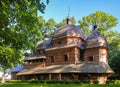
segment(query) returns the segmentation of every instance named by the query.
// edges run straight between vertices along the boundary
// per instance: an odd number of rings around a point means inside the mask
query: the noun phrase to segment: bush
[[[95,81],[92,83],[97,84],[100,82],[98,80],[93,80]]]
[[[84,80],[83,83],[88,84],[90,84],[90,80]]]
[[[80,84],[82,82],[79,80],[75,80],[74,83],[76,84]]]
[[[56,80],[47,80],[46,83],[51,84],[55,84],[59,82]]]
[[[25,82],[30,83],[39,83],[39,80],[37,80],[31,79],[33,80],[28,80]]]
[[[27,81],[17,80],[9,80],[8,83],[23,83]]]
[[[115,80],[114,83],[116,84],[120,84],[120,80]]]
[[[107,79],[106,84],[110,84],[111,82],[112,81],[108,80]]]
[[[58,80],[57,83],[62,84],[66,83],[65,82],[64,80]]]
[[[47,82],[47,80],[39,80],[39,83],[46,84]]]
[[[67,84],[71,84],[73,82],[70,80],[65,80],[64,83]]]

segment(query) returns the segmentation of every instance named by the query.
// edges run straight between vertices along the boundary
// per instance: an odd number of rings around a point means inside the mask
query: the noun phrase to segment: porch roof
[[[62,65],[53,65],[46,67],[41,67],[43,68],[38,67],[29,69],[24,69],[17,74],[18,75],[24,75],[37,74],[41,74],[56,73],[94,73],[103,74],[101,73],[113,74],[114,73],[110,67],[108,66],[110,65],[100,62],[83,62],[76,64]]]

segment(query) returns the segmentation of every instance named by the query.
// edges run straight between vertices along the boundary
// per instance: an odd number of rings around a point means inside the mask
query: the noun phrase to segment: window
[[[50,62],[54,62],[54,56],[51,56],[50,58]]]
[[[89,59],[89,61],[93,61],[93,56],[90,56]]]
[[[68,61],[68,57],[65,53],[64,57],[64,61]]]
[[[58,44],[61,44],[61,41],[58,41]]]
[[[44,62],[44,59],[38,59],[39,62]]]
[[[84,50],[80,50],[80,59],[78,60],[83,61],[84,59]]]

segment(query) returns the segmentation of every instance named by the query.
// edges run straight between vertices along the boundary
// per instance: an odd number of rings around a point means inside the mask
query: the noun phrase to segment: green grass
[[[0,82],[0,87],[120,87],[120,84],[113,84],[101,85],[97,85],[83,84],[39,84],[25,83],[9,83],[1,84]]]

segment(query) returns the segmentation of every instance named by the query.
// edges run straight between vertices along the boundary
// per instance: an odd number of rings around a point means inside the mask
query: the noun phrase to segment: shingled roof
[[[71,36],[80,37],[84,40],[85,39],[84,34],[80,28],[74,25],[70,24],[71,25],[66,25],[60,28],[54,32],[53,38],[63,37],[67,36]]]
[[[100,46],[104,47],[108,47],[108,45],[105,37],[101,34],[100,35],[100,31],[99,33],[97,29],[93,31],[91,35],[89,35],[85,42],[85,48],[89,48],[98,47],[102,47]]]
[[[25,58],[25,60],[30,60],[43,59],[44,58],[45,60],[46,56],[45,54],[40,54],[38,55],[33,55]]]
[[[37,49],[48,49],[46,48],[50,47],[51,43],[51,39],[49,38],[45,38],[45,40],[43,41],[39,41],[37,44]]]
[[[108,64],[100,62],[82,62],[78,64],[61,65],[53,65],[46,67],[40,68],[38,67],[30,69],[24,69],[17,74],[18,75],[23,75],[38,74],[42,74],[45,73],[43,74],[47,73],[45,74],[52,73],[92,73],[103,74],[101,73],[113,74],[114,73],[111,68],[110,68]]]

